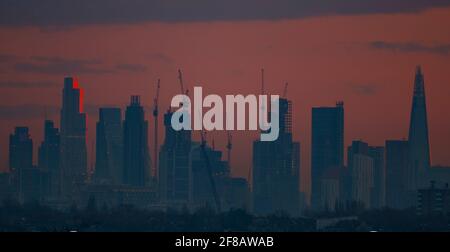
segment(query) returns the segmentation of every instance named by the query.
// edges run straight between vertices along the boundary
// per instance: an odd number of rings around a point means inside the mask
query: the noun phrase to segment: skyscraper
[[[253,184],[252,188],[253,202],[253,211],[257,214],[269,214],[278,211],[283,211],[293,215],[299,215],[299,184],[300,162],[300,143],[292,140],[292,104],[288,99],[280,98],[279,103],[279,114],[274,116],[279,116],[280,127],[279,136],[277,140],[269,142],[265,142],[257,140],[253,142],[253,161],[252,178]]]
[[[127,185],[136,186],[144,186],[149,185],[150,179],[150,158],[148,144],[148,121],[145,120],[145,115],[144,110],[140,103],[140,96],[131,96],[131,100],[130,105],[126,108],[125,119],[123,125],[123,138],[124,142],[123,147],[124,154],[123,163],[123,183]]]
[[[191,139],[191,131],[185,130],[175,131],[171,125],[171,118],[173,113],[169,110],[164,115],[165,137],[163,145],[161,147],[159,154],[158,181],[160,195],[161,201],[165,204],[176,207],[186,205],[190,202],[191,198],[189,193],[190,189],[191,170],[190,167],[190,155],[192,142]]]
[[[412,103],[408,142],[409,142],[410,168],[408,175],[407,186],[406,184],[408,190],[416,191],[420,187],[425,187],[428,183],[425,181],[421,181],[428,171],[430,167],[430,156],[428,132],[427,117],[425,92],[424,79],[420,66],[418,66],[416,70]]]
[[[406,175],[408,171],[409,167],[409,150],[408,141],[402,140],[387,140],[385,145],[386,149],[386,205],[391,208],[402,209],[408,207],[407,189],[406,184],[407,177]]]
[[[351,182],[351,199],[366,208],[372,208],[372,200],[374,188],[374,175],[373,177],[374,169],[374,163],[373,159],[369,155],[369,147],[367,143],[360,141],[353,141],[351,146],[348,149],[348,165],[350,174]]]
[[[193,209],[206,206],[215,207],[215,197],[217,196],[219,201],[222,201],[224,195],[222,188],[224,188],[225,181],[229,178],[229,168],[227,162],[221,160],[222,156],[222,152],[211,148],[205,144],[204,148],[198,143],[191,146],[190,161],[190,171],[191,175],[190,184],[191,205]],[[214,184],[210,181],[210,176],[213,178]],[[215,195],[213,189],[213,185],[215,188],[217,194]]]
[[[373,189],[372,200],[371,204],[373,208],[381,208],[385,207],[385,201],[386,195],[385,197],[386,185],[386,177],[385,154],[385,148],[381,146],[369,146],[368,154],[373,160]]]
[[[343,169],[339,167],[334,167],[336,168],[331,168],[326,171],[323,175],[320,182],[321,197],[321,201],[320,205],[323,206],[326,211],[332,211],[337,210],[336,207],[342,202],[342,198],[341,191],[345,188],[341,188],[344,186],[341,178],[343,171]]]
[[[86,138],[86,115],[83,111],[83,91],[79,86],[77,79],[70,77],[66,77],[64,83],[60,125],[61,129],[61,151],[60,162],[62,175],[62,184],[63,194],[67,197],[73,196],[73,193],[77,192],[80,184],[85,182],[87,174],[87,161]]]
[[[112,184],[117,185],[122,183],[123,171],[123,135],[121,111],[120,108],[99,108],[99,120],[96,126],[96,160],[94,177],[95,183],[106,184]]]
[[[20,201],[23,202],[38,199],[40,191],[40,177],[39,170],[35,167],[33,167],[33,143],[30,137],[28,127],[16,127],[14,134],[10,135],[9,148],[9,162],[10,170],[13,175],[13,185]]]
[[[29,131],[28,127],[16,127],[14,133],[10,135],[9,140],[9,168],[11,173],[15,176],[19,176],[19,171],[26,169],[31,168],[33,164],[32,162],[33,154],[33,143],[31,137],[30,139]]]
[[[320,107],[312,108],[312,119],[311,164],[312,196],[311,199],[312,207],[317,210],[321,210],[325,207],[321,205],[321,193],[320,189],[322,176],[326,173],[328,169],[332,169],[338,167],[343,167],[344,135],[344,108],[342,102],[338,102],[335,107]]]
[[[38,166],[41,172],[45,174],[46,180],[45,178],[46,185],[45,192],[49,194],[47,195],[53,198],[59,197],[61,192],[61,182],[60,161],[59,163],[60,155],[60,137],[58,128],[54,127],[54,122],[50,120],[46,120],[44,126],[44,139],[41,144],[38,151]]]

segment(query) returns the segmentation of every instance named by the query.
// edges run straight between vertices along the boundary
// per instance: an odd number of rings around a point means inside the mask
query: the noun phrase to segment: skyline
[[[86,114],[82,111],[84,91],[75,77],[64,77],[63,104],[61,111],[61,139],[52,121],[45,120],[45,140],[39,148],[39,166],[32,165],[33,144],[27,127],[16,127],[14,134],[10,135],[9,153],[10,157],[10,173],[2,175],[13,179],[4,184],[8,189],[3,193],[16,192],[20,201],[34,199],[52,202],[53,195],[62,202],[80,202],[100,192],[120,192],[137,196],[132,204],[143,205],[159,202],[168,207],[182,208],[186,204],[192,209],[215,201],[216,210],[220,212],[222,203],[227,202],[227,207],[243,207],[257,213],[269,213],[281,210],[293,215],[299,214],[307,204],[307,196],[299,191],[300,151],[301,143],[292,140],[292,102],[281,97],[278,115],[280,138],[275,141],[254,140],[252,151],[253,165],[246,179],[231,177],[229,162],[232,141],[229,135],[227,159],[222,159],[222,152],[215,149],[214,138],[210,148],[207,143],[206,131],[201,131],[201,142],[192,141],[190,129],[175,131],[172,120],[175,113],[170,107],[164,115],[165,132],[163,145],[158,155],[161,159],[158,167],[153,167],[154,172],[150,172],[151,159],[148,146],[148,122],[140,102],[140,96],[132,95],[125,113],[125,120],[121,121],[120,109],[99,108],[100,120],[97,124],[96,162],[93,180],[89,179],[86,145]],[[372,146],[360,140],[354,140],[348,150],[348,163],[344,166],[344,104],[341,100],[333,107],[312,107],[312,194],[310,207],[314,211],[327,211],[334,206],[335,211],[380,208],[384,207],[385,187],[390,198],[397,197],[396,203],[387,205],[405,208],[417,206],[416,196],[431,182],[433,188],[436,181],[445,182],[445,174],[449,169],[430,169],[424,78],[421,67],[416,66],[409,135],[408,141],[386,140],[386,147]],[[102,195],[97,195],[104,204],[111,204],[111,199]],[[264,95],[264,75],[262,75],[261,91]],[[404,142],[398,146],[388,145],[393,142]],[[123,152],[123,162],[118,160]],[[249,191],[252,195],[249,199],[246,195]],[[113,113],[106,116],[107,109]],[[269,110],[278,110],[278,105]],[[180,76],[181,91],[183,86]],[[448,190],[448,180],[445,185]],[[61,191],[59,195],[52,194]]]
[[[110,105],[106,106],[102,106],[97,108],[97,114],[100,115],[102,109],[106,109],[111,108],[116,109],[116,108],[120,109],[122,116],[125,116],[126,107],[122,107],[113,105]],[[94,175],[95,170],[93,170],[97,164],[96,163],[95,159],[92,159],[92,157],[88,157],[91,159],[87,166],[88,172],[90,174]],[[152,108],[144,108],[145,117],[144,120],[149,121],[154,124],[154,122],[153,118],[148,119],[151,109]],[[83,105],[84,94],[84,90],[85,89],[81,88],[79,93],[83,93],[81,98],[81,103],[79,104],[80,110],[81,112],[85,113],[84,108],[83,110],[84,104]],[[35,156],[37,155],[37,148],[34,148],[35,151],[33,153],[33,163],[37,164],[37,157],[34,157]],[[312,106],[311,111],[318,108],[333,108],[333,106],[316,106],[318,107],[313,107]],[[305,190],[304,184],[302,187],[301,185],[301,190],[307,193],[310,193],[311,188],[308,188]],[[45,119],[42,119],[43,122],[46,122],[46,120],[53,120],[52,118],[48,118],[47,111],[45,111]],[[95,141],[90,141],[92,144],[91,148],[97,148],[96,145]],[[73,87],[78,87],[78,78],[74,78],[75,86]],[[150,129],[151,128],[147,129],[147,137],[150,142],[151,135],[152,134],[148,135]],[[342,106],[341,101],[337,101],[335,106]],[[214,144],[215,138],[213,137],[206,140],[210,141],[209,142],[213,141],[213,145]],[[95,152],[91,149],[90,151],[91,155],[95,156],[97,152]],[[415,70],[421,72],[420,67],[421,66],[417,66]],[[30,126],[24,125],[17,125],[17,127],[28,127]],[[357,141],[362,139],[360,138],[358,139],[353,139],[350,141]],[[223,151],[225,151],[225,148],[221,149],[219,146],[218,150]],[[217,130],[212,130],[210,134],[215,134],[212,132],[217,132]],[[160,132],[159,136],[164,138],[164,135]],[[230,131],[226,130],[224,131],[231,132],[238,132],[234,130]],[[413,92],[414,94],[416,88],[414,83],[414,88]],[[152,167],[151,167],[151,172],[156,168]],[[94,122],[97,124],[100,122],[98,120]],[[33,138],[36,144],[36,141],[31,134],[31,138]],[[152,147],[150,149],[154,148],[150,144],[148,145]],[[345,155],[343,155],[343,159],[345,160]],[[405,138],[396,138],[399,139],[407,139]],[[385,139],[385,141],[390,140],[392,139]],[[231,167],[233,172],[233,168],[236,169],[235,167]],[[138,100],[141,97],[137,97]],[[157,146],[160,148],[161,146],[162,145]],[[347,162],[343,164],[347,165]],[[344,132],[345,130],[345,125],[344,127]],[[242,177],[246,177],[244,176],[239,176]],[[344,116],[344,120],[345,122],[345,118]],[[89,145],[87,148],[89,149]],[[150,156],[150,152],[149,150],[149,154]],[[304,157],[301,159],[305,159]],[[432,162],[432,166],[434,165]],[[162,120],[161,117],[160,120]],[[58,122],[58,120],[55,121]],[[153,120],[153,122],[150,121]],[[58,125],[57,122],[56,125]],[[236,176],[236,174],[233,175]],[[31,132],[31,127],[30,130]],[[96,131],[95,134],[97,133]]]
[[[262,21],[174,24],[146,24],[118,26],[80,27],[62,31],[42,31],[36,28],[2,28],[0,33],[11,39],[5,41],[2,55],[12,54],[17,58],[8,63],[2,62],[2,78],[1,149],[7,150],[6,138],[17,124],[29,126],[35,144],[42,139],[43,120],[35,118],[45,114],[43,108],[48,107],[48,118],[57,121],[62,72],[72,70],[78,76],[86,93],[85,102],[88,115],[88,154],[91,155],[98,107],[102,105],[115,105],[124,108],[131,94],[140,94],[145,107],[150,133],[152,129],[151,107],[156,78],[161,78],[161,111],[168,107],[169,98],[178,90],[176,75],[177,66],[183,69],[190,89],[198,82],[210,93],[254,93],[259,91],[259,69],[262,65],[266,69],[267,87],[272,93],[281,93],[284,81],[290,82],[288,98],[293,100],[294,139],[302,143],[302,169],[310,167],[310,111],[312,106],[332,106],[338,99],[346,102],[345,146],[349,145],[352,139],[362,139],[374,146],[384,144],[384,140],[407,138],[415,64],[422,64],[425,74],[432,164],[449,165],[450,159],[448,153],[449,104],[446,94],[450,77],[445,68],[449,59],[444,45],[449,43],[450,39],[439,25],[447,20],[449,9],[435,10],[415,14],[344,16],[270,22]],[[252,162],[243,158],[249,154],[254,136],[241,140],[242,146],[235,145],[233,161],[234,174],[245,177]],[[216,133],[215,140],[217,148],[225,151],[226,134]],[[360,22],[371,27],[372,36],[353,24]],[[1,170],[8,168],[6,154],[2,153]],[[153,52],[148,62],[139,56],[148,51]],[[127,64],[115,69],[115,64],[122,61]],[[234,133],[233,139],[238,139],[245,134]],[[302,170],[302,179],[310,173]],[[184,43],[172,43],[173,38]],[[37,90],[43,95],[34,96]],[[38,41],[35,46],[28,41]],[[397,105],[390,108],[388,102]],[[411,46],[410,41],[419,41]],[[32,106],[35,112],[27,111]],[[408,30],[410,26],[418,28]],[[107,87],[108,93],[102,91]]]
[[[316,132],[321,132],[317,133],[312,132],[312,137],[314,138],[315,134],[324,134],[319,137],[320,141],[324,141],[328,141],[332,139],[336,145],[335,147],[328,146],[333,149],[324,150],[324,146],[323,146],[317,150],[317,145],[316,148],[316,153],[320,153],[324,154],[330,151],[332,152],[337,151],[336,156],[337,157],[331,158],[336,161],[329,160],[325,162],[335,162],[332,164],[328,164],[321,168],[317,167],[314,169],[318,172],[316,175],[312,175],[311,179],[318,174],[321,174],[321,170],[325,168],[325,170],[338,168],[339,167],[351,167],[350,161],[344,162],[345,156],[343,152],[346,147],[343,142],[343,136],[345,127],[344,120],[345,122],[344,109],[344,104],[341,100],[335,103],[335,107],[331,106],[320,106],[311,108],[312,112],[312,124],[313,128],[317,130]],[[77,139],[82,135],[83,141],[75,144],[74,142],[68,146],[82,144],[71,151],[69,155],[82,156],[87,156],[87,151],[82,148],[86,148],[86,142],[84,141],[85,137],[84,137],[86,130],[84,125],[86,124],[86,115],[83,109],[84,105],[83,103],[84,93],[84,89],[80,87],[79,82],[77,78],[69,77],[65,77],[64,80],[63,97],[65,97],[63,100],[63,106],[61,109],[61,122],[70,119],[71,123],[65,125],[70,125],[70,127],[66,129],[61,131],[64,139],[64,135],[68,135],[70,139]],[[158,174],[160,167],[150,167],[151,158],[150,155],[150,151],[147,146],[148,146],[149,136],[148,121],[145,115],[146,111],[140,104],[140,96],[136,95],[131,95],[130,103],[125,109],[120,107],[101,107],[98,109],[99,119],[96,123],[97,128],[95,133],[98,141],[100,134],[104,134],[101,128],[98,128],[100,123],[105,119],[104,111],[111,110],[115,110],[116,115],[114,115],[116,122],[112,123],[121,125],[123,123],[123,127],[126,129],[131,117],[134,120],[141,121],[143,126],[134,125],[135,129],[132,131],[126,130],[124,135],[131,134],[132,138],[137,138],[134,140],[140,142],[142,138],[146,140],[140,148],[138,145],[129,145],[129,147],[124,148],[125,150],[130,149],[131,153],[139,153],[139,151],[131,151],[130,147],[140,149],[142,147],[146,151],[143,158],[148,161],[142,161],[144,162],[148,162],[148,164],[144,166],[143,171],[141,167],[137,170],[141,169],[143,173],[151,174],[155,174],[154,171],[156,170]],[[419,146],[425,145],[424,154],[420,149],[419,152],[420,155],[415,155],[411,158],[415,159],[423,154],[428,156],[423,157],[429,161],[429,157],[428,135],[427,122],[426,113],[427,113],[425,104],[425,91],[424,78],[422,70],[420,65],[416,67],[413,95],[413,100],[411,114],[410,123],[409,141],[411,141],[411,133],[418,134],[425,139],[420,141],[426,141],[426,143],[420,143]],[[78,161],[83,168],[82,168],[80,176],[87,177],[93,176],[94,181],[100,182],[96,178],[98,170],[98,165],[97,160],[91,162],[91,166],[88,165],[86,159],[82,159]],[[287,102],[289,108],[288,110],[289,115],[286,117],[290,119],[280,119],[280,132],[282,135],[285,130],[283,125],[285,124],[284,120],[289,120],[285,122],[288,123],[286,132],[292,144],[291,120],[292,116],[291,114],[292,112],[291,101],[285,100],[285,98],[280,98],[281,103],[284,104],[283,102]],[[163,119],[167,127],[172,128],[170,123],[166,124],[172,119],[168,118],[173,114],[173,107],[170,107],[164,115]],[[98,151],[104,143],[100,143],[94,142],[92,148],[95,148],[97,150],[92,152],[92,155],[96,156],[100,155]],[[135,183],[141,184],[143,185],[147,183],[146,176],[136,176],[134,177],[141,182],[132,182]],[[252,173],[252,177],[255,168],[255,164],[254,162],[251,172],[250,170],[246,179],[252,181],[254,180],[249,177]],[[50,121],[52,128],[54,122],[46,117],[45,117],[44,122],[45,128],[47,125]],[[417,132],[417,128],[410,128],[416,125],[418,122],[420,126],[424,122],[424,127]],[[28,136],[29,127],[25,126],[16,126],[15,129],[17,135],[17,130],[22,128],[26,129]],[[352,144],[347,148],[351,148],[356,142],[361,142],[361,139],[353,139]],[[431,167],[429,163],[425,166],[420,169],[428,170]],[[215,151],[215,140],[213,136],[212,141],[212,147]],[[166,139],[168,132],[166,128],[166,132],[164,135],[160,133],[160,135]],[[203,137],[207,135],[201,135],[201,142],[204,138],[208,145],[208,139]],[[300,149],[300,143],[298,141],[296,146],[298,152]],[[213,132],[218,130],[213,130],[209,131],[204,129],[200,132]],[[75,149],[81,151],[79,154],[72,151]],[[34,159],[28,161],[34,164],[39,164],[36,162],[35,163]],[[124,113],[125,118],[122,122],[120,119]],[[394,139],[385,139],[385,143],[391,141]],[[253,151],[255,151],[255,141],[253,144]],[[158,154],[161,150],[161,146],[159,144],[158,149],[159,149]],[[280,115],[286,112],[284,112],[279,115],[283,118],[287,115]],[[300,156],[293,159],[301,160]],[[87,174],[84,173],[83,169],[87,169]],[[131,160],[137,160],[140,159],[136,157]],[[115,131],[116,130],[121,128],[114,128],[117,126],[113,126]],[[425,136],[420,130],[424,130]],[[299,187],[300,190],[304,189],[304,187]],[[418,118],[417,115],[425,117]],[[32,138],[31,134],[29,136],[32,142]],[[417,101],[417,99],[424,99],[424,100]],[[142,126],[142,130],[136,130],[137,128],[141,129]],[[426,183],[421,185],[422,186],[426,186]],[[228,135],[230,131],[226,130]],[[323,157],[318,160],[324,160]],[[302,192],[308,193],[308,190]],[[312,157],[315,161],[317,158]],[[222,159],[223,161],[227,161],[226,159]],[[125,145],[128,142],[124,141]],[[313,148],[315,146],[313,141]],[[41,151],[39,147],[38,152]],[[70,178],[74,177],[72,174]],[[134,108],[133,112],[130,111]],[[100,139],[104,138],[103,135]],[[419,111],[419,114],[415,114]],[[130,163],[131,159],[130,161],[125,163]],[[314,190],[311,187],[310,190]],[[64,141],[63,142],[62,142],[64,147]],[[45,130],[47,133],[47,128]],[[317,137],[320,135],[315,135]],[[282,142],[284,140],[279,140]],[[33,144],[31,141],[31,146]],[[321,144],[326,144],[325,142]],[[221,152],[223,150],[218,150]],[[37,160],[40,162],[42,160]],[[255,155],[255,152],[252,154]],[[136,124],[136,122],[132,123]],[[174,131],[173,129],[170,131]],[[187,130],[190,132],[191,130]],[[62,155],[64,155],[62,151]],[[124,157],[126,158],[126,154]],[[158,84],[159,86],[159,79]],[[119,119],[119,121],[116,120]],[[58,128],[55,129],[58,130]],[[284,139],[284,137],[281,138]],[[127,184],[127,182],[124,183]]]

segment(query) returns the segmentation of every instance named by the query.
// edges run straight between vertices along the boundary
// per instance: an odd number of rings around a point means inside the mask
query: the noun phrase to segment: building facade
[[[80,185],[86,182],[87,174],[87,160],[86,137],[86,115],[83,111],[83,91],[79,86],[77,79],[70,77],[64,78],[64,83],[60,125],[61,129],[60,141],[61,154],[60,159],[60,163],[62,175],[62,192],[65,197],[69,199],[73,197],[75,193],[79,192]]]
[[[169,110],[164,115],[165,137],[164,142],[160,149],[159,156],[158,178],[159,194],[161,202],[169,206],[180,207],[187,206],[191,200],[190,191],[191,172],[190,165],[190,154],[192,145],[191,136],[191,131],[185,130],[175,131],[171,126],[171,118],[173,113]]]
[[[61,184],[62,176],[60,164],[60,136],[59,129],[55,127],[54,122],[50,120],[46,120],[44,124],[44,139],[41,144],[38,151],[38,167],[41,172],[45,174],[45,178],[43,182],[44,187],[43,190],[47,197],[53,199],[59,198],[61,195]]]
[[[122,184],[123,180],[123,140],[122,117],[120,108],[99,108],[99,120],[96,126],[96,161],[95,168],[94,179],[95,183],[117,185]]]
[[[312,123],[311,128],[312,132],[311,147],[311,176],[312,188],[311,200],[312,208],[316,210],[323,210],[325,206],[321,205],[322,200],[321,185],[321,181],[326,171],[335,167],[343,167],[344,136],[344,108],[342,102],[338,102],[335,107],[320,107],[312,108]]]
[[[407,175],[409,167],[409,148],[408,141],[404,140],[387,140],[385,145],[386,149],[386,205],[390,208],[399,209],[403,209],[407,207],[411,202],[411,200],[415,200],[415,196],[411,199],[407,189]]]
[[[292,104],[288,99],[281,98],[279,101],[279,115],[274,114],[279,117],[280,127],[279,136],[277,140],[269,142],[265,142],[257,140],[253,142],[252,190],[253,212],[257,214],[268,214],[281,211],[294,215],[299,215],[299,203],[300,143],[292,140]]]
[[[126,107],[125,118],[123,125],[123,183],[132,186],[146,186],[150,184],[151,177],[150,176],[150,158],[148,144],[148,123],[145,119],[145,115],[144,110],[140,103],[140,96],[131,96],[130,105]]]
[[[409,145],[409,156],[410,168],[408,171],[406,185],[408,190],[415,191],[420,188],[427,186],[428,182],[423,179],[430,168],[430,152],[429,145],[428,128],[426,104],[424,77],[420,66],[418,66],[416,70],[412,102],[412,106],[410,120],[409,135],[408,139]]]

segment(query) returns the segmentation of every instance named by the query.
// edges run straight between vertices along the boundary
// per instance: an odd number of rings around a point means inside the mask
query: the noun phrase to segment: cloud
[[[49,118],[59,119],[61,107],[53,105],[31,104],[25,104],[23,105],[10,106],[0,105],[0,120],[29,119],[40,119],[44,120],[46,116]],[[84,104],[84,112],[88,114],[91,117],[97,117],[99,112],[99,108],[108,107],[121,107],[117,105],[108,105],[88,104]]]
[[[358,0],[224,0],[90,0],[0,0],[0,25],[9,26],[65,26],[99,24],[126,24],[152,21],[169,22],[251,20],[268,20],[295,19],[316,16],[387,13],[415,13],[435,7],[444,7],[450,5],[450,0],[370,0],[364,1]]]
[[[15,59],[17,57],[14,55],[8,54],[4,54],[0,53],[0,63],[7,63]]]
[[[7,72],[6,67],[12,62],[16,59],[16,56],[9,54],[4,54],[0,53],[0,73],[4,73]]]
[[[48,106],[37,104],[24,104],[26,105],[8,106],[0,106],[0,120],[26,119],[30,119],[41,118],[44,120],[46,115],[49,117],[53,117],[59,115],[59,108],[55,106]]]
[[[158,53],[153,53],[147,54],[147,58],[153,61],[156,61],[167,64],[168,65],[173,65],[175,61],[174,59],[167,55],[166,54],[157,52]]]
[[[378,41],[369,42],[369,46],[374,49],[385,50],[395,52],[418,53],[428,53],[442,55],[448,55],[450,52],[450,44],[444,44],[429,46],[422,44],[414,42],[398,43],[394,42]]]
[[[96,60],[72,59],[66,59],[55,57],[45,57],[35,56],[31,57],[31,61],[18,63],[15,64],[14,67],[16,71],[26,73],[34,73],[53,74],[62,75],[85,74],[100,74],[113,73],[114,71],[110,69],[103,68],[100,61]]]
[[[137,64],[117,64],[116,67],[117,70],[127,71],[130,72],[144,72],[148,69],[147,68],[145,65]]]
[[[360,95],[368,96],[376,94],[377,90],[378,92],[378,88],[376,85],[372,84],[353,84],[351,85],[350,85],[353,92]]]
[[[0,88],[42,88],[53,87],[59,85],[55,82],[47,81],[0,81]]]
[[[24,73],[37,73],[61,75],[97,74],[108,74],[117,72],[117,70],[131,72],[143,72],[147,70],[146,66],[138,64],[117,64],[113,67],[106,66],[102,61],[95,59],[68,59],[56,57],[52,57],[32,56],[29,61],[24,61],[14,64],[14,69],[19,72]]]
[[[46,117],[53,120],[60,120],[60,112],[61,108],[56,105],[30,104],[24,104],[22,105],[17,105],[13,106],[9,105],[0,105],[0,121],[17,120],[23,120],[38,119],[44,121]],[[88,104],[83,105],[84,113],[88,114],[89,118],[98,120],[99,110],[101,108],[120,108],[123,114],[128,104]],[[144,108],[146,115],[152,111],[152,106],[144,106]]]

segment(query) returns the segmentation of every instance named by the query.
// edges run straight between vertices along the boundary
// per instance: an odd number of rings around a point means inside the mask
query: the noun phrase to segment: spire
[[[416,67],[416,75],[422,75],[421,66],[419,65],[417,66]]]
[[[413,96],[409,132],[409,139],[408,137],[410,152],[411,175],[409,184],[411,189],[415,189],[415,187],[420,186],[425,181],[420,181],[420,179],[430,166],[430,156],[429,145],[428,128],[425,93],[424,78],[421,67],[417,65],[415,75]]]
[[[416,71],[414,89],[414,95],[425,96],[424,91],[424,78],[422,72],[421,67],[420,65],[416,67]]]

